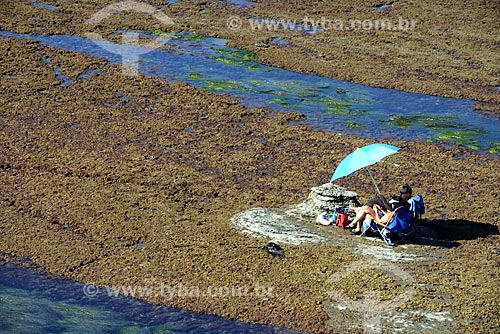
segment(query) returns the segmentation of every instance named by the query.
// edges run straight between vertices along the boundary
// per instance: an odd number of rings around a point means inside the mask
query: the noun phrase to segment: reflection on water
[[[122,62],[122,54],[139,54],[139,71],[144,74],[161,77],[171,81],[185,81],[196,87],[217,93],[230,94],[248,107],[268,107],[283,111],[298,111],[306,115],[309,123],[317,129],[344,133],[376,140],[417,140],[429,142],[451,142],[481,151],[497,153],[500,141],[500,120],[490,119],[473,111],[474,101],[407,93],[389,89],[379,89],[317,76],[296,73],[279,68],[262,65],[255,61],[256,55],[250,52],[224,47],[226,40],[202,37],[194,34],[169,34],[168,50],[148,50],[140,47],[104,42],[106,46],[101,47],[89,39],[73,36],[38,36],[15,34],[0,30],[0,36],[34,39],[50,46],[65,50],[84,53],[106,59],[115,65]],[[167,34],[157,29],[154,34],[138,33],[139,38],[150,39]]]
[[[61,333],[70,334],[93,333],[97,334],[116,333],[140,334],[158,333],[298,333],[287,329],[242,323],[212,316],[191,314],[179,310],[156,306],[133,299],[122,297],[109,297],[105,295],[100,295],[93,297],[86,297],[83,291],[83,284],[68,281],[52,280],[44,276],[22,268],[8,264],[0,266],[0,332],[18,334],[48,334]]]
[[[41,8],[46,9],[52,11],[54,11],[58,9],[58,7],[56,6],[47,4],[42,2],[38,2],[34,0],[30,0],[32,6]]]
[[[391,1],[391,4],[385,4],[377,5],[374,9],[370,10],[370,12],[377,13],[384,10],[385,9],[390,8],[392,3]]]
[[[250,6],[255,4],[254,2],[245,0],[225,0],[228,4],[241,6],[245,7]]]

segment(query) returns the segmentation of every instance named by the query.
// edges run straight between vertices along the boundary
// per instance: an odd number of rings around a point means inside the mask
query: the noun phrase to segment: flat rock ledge
[[[305,201],[301,203],[280,208],[252,208],[234,215],[230,219],[230,225],[245,235],[267,242],[271,241],[281,244],[295,245],[306,244],[319,244],[337,246],[344,248],[363,258],[373,258],[388,261],[395,263],[435,261],[444,255],[446,248],[431,246],[424,246],[412,244],[402,244],[395,247],[389,247],[380,238],[373,238],[352,236],[348,231],[333,225],[327,226],[319,224],[315,220],[320,213],[325,212],[331,213],[335,208],[346,209],[350,206],[359,206],[356,193],[334,184],[328,183],[317,187],[313,187]],[[421,232],[428,237],[433,233],[427,230]]]
[[[289,206],[282,208],[253,208],[243,212],[235,214],[230,221],[232,225],[246,235],[261,239],[288,244],[298,245],[304,243],[326,243],[331,244],[331,239],[324,231],[318,230],[315,224],[315,218],[322,212],[333,212],[335,208],[346,209],[350,206],[359,206],[357,199],[357,193],[331,183],[328,183],[317,187],[313,187],[306,200],[298,204]]]
[[[347,230],[333,226],[327,226],[317,223],[315,218],[322,212],[330,213],[336,208],[346,209],[350,206],[359,206],[356,193],[336,185],[330,183],[312,188],[305,202],[281,208],[254,208],[235,214],[230,220],[231,225],[246,235],[262,241],[272,241],[280,244],[297,245],[309,243],[337,246],[356,254],[361,260],[349,265],[350,270],[361,270],[361,268],[384,268],[390,274],[406,273],[397,266],[398,263],[406,264],[415,263],[432,262],[444,256],[447,248],[409,244],[403,244],[396,247],[389,247],[379,238],[360,237],[351,235]],[[450,322],[455,321],[451,313],[445,312],[436,312],[429,310],[412,310],[405,312],[401,312],[393,307],[387,307],[377,319],[384,322],[385,326],[392,329],[399,329],[403,332],[411,332],[416,328],[435,333],[446,332]],[[354,328],[361,330],[364,325],[360,323],[359,312],[364,308],[359,308],[365,301],[353,301],[341,294],[334,294],[332,298],[323,301],[322,305],[329,318],[327,326],[336,329],[341,328],[346,323],[354,324]],[[410,287],[390,302],[397,302],[399,298],[412,298],[412,288]],[[330,280],[346,274],[342,270],[331,275]],[[331,292],[335,292],[336,283],[328,282]],[[432,231],[426,230],[422,236],[432,237]]]

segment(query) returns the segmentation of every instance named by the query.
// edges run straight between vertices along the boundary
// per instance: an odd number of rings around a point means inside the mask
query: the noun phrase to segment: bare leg
[[[361,230],[361,224],[363,221],[366,215],[370,215],[373,216],[374,214],[374,209],[368,206],[363,206],[356,212],[356,216],[354,219],[349,225],[349,227],[355,227],[354,233]]]
[[[353,211],[357,213],[361,208],[362,207],[355,207],[351,206],[350,205],[349,210]]]
[[[361,221],[360,224],[359,222],[357,229],[359,229],[359,231],[362,231],[363,229],[363,225],[365,221],[373,220],[375,219],[372,214],[366,214],[365,218],[362,223]]]

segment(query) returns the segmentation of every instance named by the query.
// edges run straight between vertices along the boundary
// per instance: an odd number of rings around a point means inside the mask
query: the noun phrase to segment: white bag
[[[333,222],[333,218],[330,217],[327,212],[321,212],[316,218],[316,222],[323,225],[329,225]]]

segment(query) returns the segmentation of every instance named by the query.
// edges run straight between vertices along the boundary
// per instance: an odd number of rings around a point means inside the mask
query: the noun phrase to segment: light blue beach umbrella
[[[357,149],[344,158],[337,167],[332,177],[330,182],[345,176],[349,175],[362,168],[366,167],[379,195],[380,193],[379,189],[368,167],[378,162],[384,158],[399,151],[401,148],[385,144],[372,144]]]

